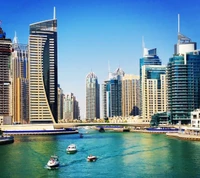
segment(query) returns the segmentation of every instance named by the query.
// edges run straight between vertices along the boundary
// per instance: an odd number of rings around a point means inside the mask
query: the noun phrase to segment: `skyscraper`
[[[200,51],[196,50],[196,42],[191,42],[191,39],[185,36],[180,33],[180,17],[178,14],[178,42],[175,46],[174,54],[172,58],[170,58],[167,67],[167,74],[168,96],[168,111],[170,112],[170,116],[171,122],[175,124],[180,121],[184,124],[190,123],[190,119],[191,111],[196,110],[194,109],[200,108],[200,89],[199,91],[200,85]]]
[[[167,100],[166,75],[166,66],[160,65],[146,65],[142,66],[142,82],[141,80],[142,86],[142,118],[147,120],[151,120],[151,118],[155,113],[166,112],[167,108]]]
[[[140,111],[140,81],[139,76],[137,76],[125,74],[123,78],[122,79],[122,116],[126,117],[127,116],[133,115],[134,116],[139,115]]]
[[[105,81],[104,82],[102,85],[102,106],[103,118],[105,118],[117,116],[122,116],[122,79],[125,74],[123,70],[121,68],[117,68],[115,72],[111,73],[109,73],[109,79]]]
[[[19,44],[17,39],[16,32],[13,41],[13,48],[14,50],[12,54],[12,60],[11,64],[12,69],[13,95],[13,122],[18,123],[29,123],[29,104],[28,85],[29,85],[28,80],[28,45],[23,44]]]
[[[70,94],[66,94],[64,98],[63,111],[64,119],[67,120],[79,119],[80,117],[80,112],[78,102],[76,99],[76,98],[73,93],[68,93]]]
[[[152,49],[149,49],[145,48],[144,42],[143,44],[143,56],[144,57],[140,58],[140,83],[141,81],[142,82],[143,79],[142,76],[142,66],[147,65],[161,65],[161,61],[159,57],[157,55],[157,50],[156,48]],[[141,109],[141,113],[140,113],[142,116],[142,107],[143,103],[142,105],[143,99],[142,100],[143,94],[143,90],[144,90],[142,86],[142,83],[141,83],[140,84],[140,95],[141,99],[140,100],[141,104],[140,102],[141,107],[140,107]]]
[[[96,75],[92,72],[86,76],[86,119],[89,119],[100,118],[100,92],[99,88],[100,88],[98,83],[98,79]]]
[[[57,96],[58,100],[58,120],[62,120],[63,118],[63,110],[64,96],[63,91],[59,84],[58,83],[58,88],[57,86],[58,92],[58,98]]]
[[[57,78],[57,20],[55,17],[55,8],[54,10],[54,17],[53,19],[35,23],[30,25],[29,46],[29,74],[30,80],[29,84],[30,108],[29,117],[31,123],[47,123],[58,122],[57,117],[57,109],[58,111],[57,102],[57,83],[58,85]]]
[[[0,124],[11,124],[12,122],[12,88],[11,69],[11,59],[12,47],[12,43],[11,39],[7,39],[6,36],[6,34],[0,26]]]

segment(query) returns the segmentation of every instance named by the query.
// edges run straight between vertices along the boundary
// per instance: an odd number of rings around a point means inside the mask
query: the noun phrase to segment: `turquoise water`
[[[43,178],[50,177],[55,178],[59,177],[70,178],[88,178],[92,177],[99,178],[111,178],[154,177],[200,177],[200,171],[199,167],[200,163],[200,142],[186,141],[168,137],[162,134],[129,133],[116,132],[108,131],[110,132],[100,133],[95,130],[82,130],[84,137],[79,139],[79,134],[50,136],[16,136],[14,144],[4,145],[0,145],[0,177],[24,178]],[[49,170],[44,167],[52,154],[58,154],[61,165],[57,170]],[[78,151],[76,154],[67,154],[66,151],[67,146],[72,143],[76,144]],[[95,162],[87,162],[86,158],[90,154],[98,156],[98,160]]]

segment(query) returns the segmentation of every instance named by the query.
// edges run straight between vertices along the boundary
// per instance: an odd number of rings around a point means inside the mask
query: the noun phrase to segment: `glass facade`
[[[190,123],[190,112],[200,107],[200,55],[199,51],[195,51],[197,52],[191,52],[186,54],[184,59],[184,56],[175,56],[171,58],[170,59],[167,68],[168,102],[168,109],[171,114],[170,118],[172,123],[175,124],[179,122],[180,121],[184,124]]]
[[[123,77],[125,73],[124,72],[121,68],[116,68],[118,69],[114,72],[109,74],[109,79],[108,81],[104,81],[104,83],[102,86],[102,94],[103,102],[102,100],[103,110],[103,118],[118,116],[122,116],[122,77]]]
[[[147,65],[160,65],[162,64],[161,60],[157,55],[156,48],[152,49],[146,51],[144,56],[142,57],[144,58],[140,58],[140,67],[139,65],[140,69],[140,95],[141,99],[139,100],[141,100],[140,105],[141,103],[140,109],[141,107],[141,111],[140,115],[142,115],[142,108],[143,96],[143,92],[142,83],[141,83],[143,79],[142,78],[142,66]]]

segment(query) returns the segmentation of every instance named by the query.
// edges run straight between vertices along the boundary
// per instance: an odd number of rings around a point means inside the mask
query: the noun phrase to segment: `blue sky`
[[[120,66],[127,74],[132,74],[139,75],[139,60],[142,56],[142,36],[144,36],[145,46],[148,48],[157,48],[158,55],[162,60],[162,64],[167,64],[168,60],[173,54],[174,45],[177,41],[177,14],[180,14],[181,24],[181,33],[189,37],[194,41],[200,43],[200,32],[199,28],[200,24],[200,5],[199,0],[182,1],[180,0],[61,0],[22,0],[12,1],[4,1],[1,5],[0,19],[2,22],[2,26],[8,37],[13,39],[15,30],[20,43],[28,43],[29,28],[29,24],[53,18],[53,7],[56,6],[56,15],[58,22],[58,79],[61,86],[65,93],[71,92],[75,94],[80,105],[81,113],[82,118],[85,114],[85,78],[88,73],[93,71],[97,76],[101,85],[108,77],[108,61],[109,61],[111,72]]]

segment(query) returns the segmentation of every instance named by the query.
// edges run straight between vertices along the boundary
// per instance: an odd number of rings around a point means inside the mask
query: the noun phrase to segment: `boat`
[[[23,135],[53,135],[70,134],[77,134],[78,132],[78,130],[73,128],[67,128],[57,129],[53,128],[53,124],[52,126],[43,126],[33,125],[35,124],[30,125],[26,124],[28,125],[12,125],[11,129],[12,127],[13,129],[11,130],[10,128],[9,130],[5,128],[3,131],[5,136]]]
[[[14,137],[12,136],[5,136],[1,135],[0,138],[0,145],[12,143],[14,142]]]
[[[47,166],[50,168],[55,168],[59,166],[59,161],[58,156],[54,155],[53,156],[52,155],[47,163]]]
[[[87,158],[88,163],[89,162],[93,162],[97,160],[97,157],[92,155],[89,155]]]
[[[179,130],[179,129],[172,127],[149,127],[151,128],[147,128],[146,130],[152,132],[161,132],[165,133],[170,132],[178,132]]]
[[[66,148],[67,153],[72,154],[77,152],[76,145],[74,144],[70,144],[67,148],[67,150]]]
[[[104,128],[102,127],[100,127],[99,132],[105,132]]]

